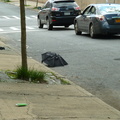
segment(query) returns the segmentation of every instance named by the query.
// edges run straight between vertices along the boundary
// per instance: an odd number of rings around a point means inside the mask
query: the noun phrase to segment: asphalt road
[[[85,34],[85,33],[80,36],[75,35],[74,28],[75,27],[71,26],[67,29],[61,26],[62,27],[54,27],[53,31],[48,31],[45,25],[43,29],[38,29],[37,26],[37,22],[36,17],[37,13],[36,11],[28,10],[27,8],[26,12],[26,16],[27,16],[26,20],[27,30],[27,48],[28,56],[33,58],[40,62],[41,62],[41,54],[49,51],[54,52],[61,55],[68,63],[68,65],[63,67],[58,67],[50,68],[57,72],[61,74],[75,83],[79,85],[90,92],[117,109],[120,110],[120,102],[119,104],[120,98],[120,36],[112,36],[114,37],[106,36],[101,36],[97,39],[91,39],[88,34]],[[19,7],[18,7],[0,2],[0,36],[1,36],[6,38],[6,43],[20,51],[20,41],[21,37],[20,32],[20,19],[16,18],[20,16],[19,13]]]

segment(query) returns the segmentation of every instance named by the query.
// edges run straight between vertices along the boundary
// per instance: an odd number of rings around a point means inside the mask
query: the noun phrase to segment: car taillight
[[[80,7],[74,7],[75,10],[80,10]]]
[[[57,21],[53,19],[52,21],[54,22]]]
[[[100,15],[101,16],[97,16],[97,17],[100,21],[104,21],[105,19],[105,17]]]
[[[52,7],[52,11],[59,11],[59,8]]]

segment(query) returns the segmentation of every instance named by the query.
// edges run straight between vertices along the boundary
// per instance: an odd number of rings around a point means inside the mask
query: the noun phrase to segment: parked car
[[[83,32],[85,32],[89,33],[92,38],[96,37],[99,34],[107,34],[105,35],[109,34],[112,35],[116,34],[120,34],[120,4],[90,4],[89,6],[85,8],[81,14],[82,15],[77,16],[74,21],[74,26],[76,35],[80,35]]]
[[[74,24],[74,21],[75,17],[79,15],[80,13],[80,8],[74,0],[48,0],[45,4],[40,10],[38,13],[37,17],[38,21],[38,26],[39,28],[43,28],[43,25],[46,24],[48,28],[48,30],[52,30],[53,28],[53,26],[63,26],[68,27],[72,24]]]

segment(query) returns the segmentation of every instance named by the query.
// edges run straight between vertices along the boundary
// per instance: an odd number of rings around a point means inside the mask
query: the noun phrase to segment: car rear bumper
[[[99,29],[94,30],[97,31],[94,33],[99,34],[111,34],[109,33],[114,34],[120,34],[120,25],[111,25],[107,24],[105,25],[105,24],[98,27]]]
[[[65,17],[67,16],[63,17],[53,17],[52,15],[51,20],[51,24],[55,26],[61,26],[68,25],[72,25],[74,22],[74,20],[76,16],[69,16]]]

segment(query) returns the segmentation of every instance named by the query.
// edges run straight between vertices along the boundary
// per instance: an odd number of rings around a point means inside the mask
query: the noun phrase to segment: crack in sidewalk
[[[25,94],[23,96],[26,102],[28,107],[27,108],[27,113],[26,111],[27,115],[28,115],[32,118],[30,119],[35,119],[36,118],[35,115],[34,116],[31,112],[32,107],[31,109],[31,104],[29,100],[27,98]]]
[[[0,119],[3,120],[4,120],[3,115],[2,117],[1,108],[0,111],[0,116],[1,118]]]

